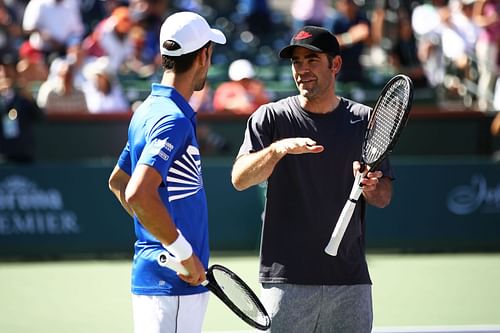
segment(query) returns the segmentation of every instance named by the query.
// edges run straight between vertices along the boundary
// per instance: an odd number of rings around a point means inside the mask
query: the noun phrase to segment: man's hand
[[[368,203],[374,206],[379,208],[383,208],[387,206],[390,202],[392,197],[392,181],[388,177],[384,177],[382,171],[374,171],[372,172],[368,170],[366,176],[361,179],[362,188],[364,197]],[[355,175],[360,172],[361,164],[356,160],[353,164],[353,170]]]
[[[375,191],[378,183],[379,183],[379,179],[383,177],[383,173],[380,171],[375,171],[371,172],[370,173],[369,168],[370,167],[366,166],[368,169],[366,176],[361,179],[361,184],[363,188],[363,192],[368,192]],[[355,177],[360,170],[361,166],[360,162],[356,161],[354,162],[353,163],[353,170]]]
[[[201,284],[202,282],[206,280],[206,276],[205,269],[201,263],[198,257],[193,253],[190,257],[185,260],[181,262],[186,269],[189,273],[189,275],[185,275],[178,273],[179,278],[184,281],[194,286]]]
[[[325,148],[321,145],[317,145],[315,141],[309,138],[302,138],[289,138],[280,140],[273,143],[271,147],[275,152],[281,156],[288,154],[321,153]]]

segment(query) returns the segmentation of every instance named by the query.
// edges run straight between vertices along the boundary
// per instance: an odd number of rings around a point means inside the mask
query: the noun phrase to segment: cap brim
[[[216,43],[221,44],[225,44],[226,42],[226,38],[222,31],[221,31],[217,29],[211,29],[212,35],[211,33],[211,38],[210,40]]]
[[[293,49],[297,47],[303,47],[316,52],[324,52],[324,51],[314,46],[310,45],[289,45],[285,47],[279,52],[279,57],[285,59],[293,58],[292,57],[293,53]]]

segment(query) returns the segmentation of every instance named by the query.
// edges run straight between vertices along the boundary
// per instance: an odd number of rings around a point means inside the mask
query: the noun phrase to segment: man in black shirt
[[[372,170],[362,182],[363,192],[343,239],[336,257],[328,256],[324,250],[351,189],[355,175],[360,169],[359,158],[370,112],[369,107],[336,95],[334,86],[342,63],[336,38],[326,29],[306,25],[293,37],[290,45],[280,51],[280,58],[291,58],[292,72],[300,94],[260,106],[249,119],[243,142],[232,170],[232,183],[239,191],[267,180],[266,204],[262,239],[259,277],[263,287],[261,297],[273,320],[272,332],[353,332],[357,333],[370,332],[372,327],[371,283],[365,257],[365,217],[366,203],[379,207],[388,206],[392,195],[392,173],[388,160],[377,170]]]
[[[24,89],[18,82],[18,75],[16,69],[16,60],[14,56],[10,54],[5,54],[0,57],[0,160],[0,164],[5,163],[30,163],[34,162],[35,156],[35,151],[34,124],[39,121],[44,117],[43,111],[39,109],[29,92]]]

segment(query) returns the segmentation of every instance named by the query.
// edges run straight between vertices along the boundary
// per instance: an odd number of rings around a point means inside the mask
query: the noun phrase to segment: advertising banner
[[[60,165],[20,167],[0,167],[0,256],[25,256],[36,257],[76,255],[96,255],[114,253],[131,253],[133,248],[133,226],[131,218],[125,213],[107,188],[107,182],[111,167],[64,164]]]
[[[113,165],[91,165],[65,163],[24,167],[0,167],[0,257],[43,257],[131,255],[135,238],[132,219],[125,212],[109,190],[106,183]],[[489,161],[463,160],[417,160],[393,160],[396,177],[393,186],[393,199],[390,205],[383,209],[368,207],[366,244],[369,250],[419,252],[438,251],[500,251],[500,164]],[[257,185],[243,192],[235,191],[230,182],[231,161],[227,159],[208,159],[203,166],[203,174],[209,208],[210,244],[213,251],[257,251],[259,246],[265,188]]]
[[[500,164],[485,160],[462,160],[424,161],[415,159],[395,162],[396,179],[393,185],[393,200],[389,207],[382,209],[368,207],[367,243],[370,248],[427,251],[465,251],[500,250]]]

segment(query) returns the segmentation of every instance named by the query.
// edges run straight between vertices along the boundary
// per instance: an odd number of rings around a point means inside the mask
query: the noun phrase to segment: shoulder
[[[191,122],[177,105],[171,101],[171,103],[167,103],[168,105],[168,109],[165,108],[165,103],[155,104],[157,103],[152,103],[150,112],[151,116],[150,120],[151,127],[163,131],[170,131],[181,132],[185,131],[192,126]]]
[[[254,113],[262,113],[273,114],[278,116],[289,113],[298,108],[299,106],[298,96],[292,96],[281,99],[277,101],[267,103],[260,106]]]
[[[353,115],[357,117],[366,118],[368,118],[372,109],[372,108],[368,106],[358,102],[342,97],[341,101],[341,105],[345,105],[343,106]]]
[[[298,104],[298,96],[292,96],[277,101],[266,103],[258,107],[255,112],[252,113],[249,119],[250,123],[272,123],[276,121],[281,118],[285,118],[289,119],[293,117]]]

